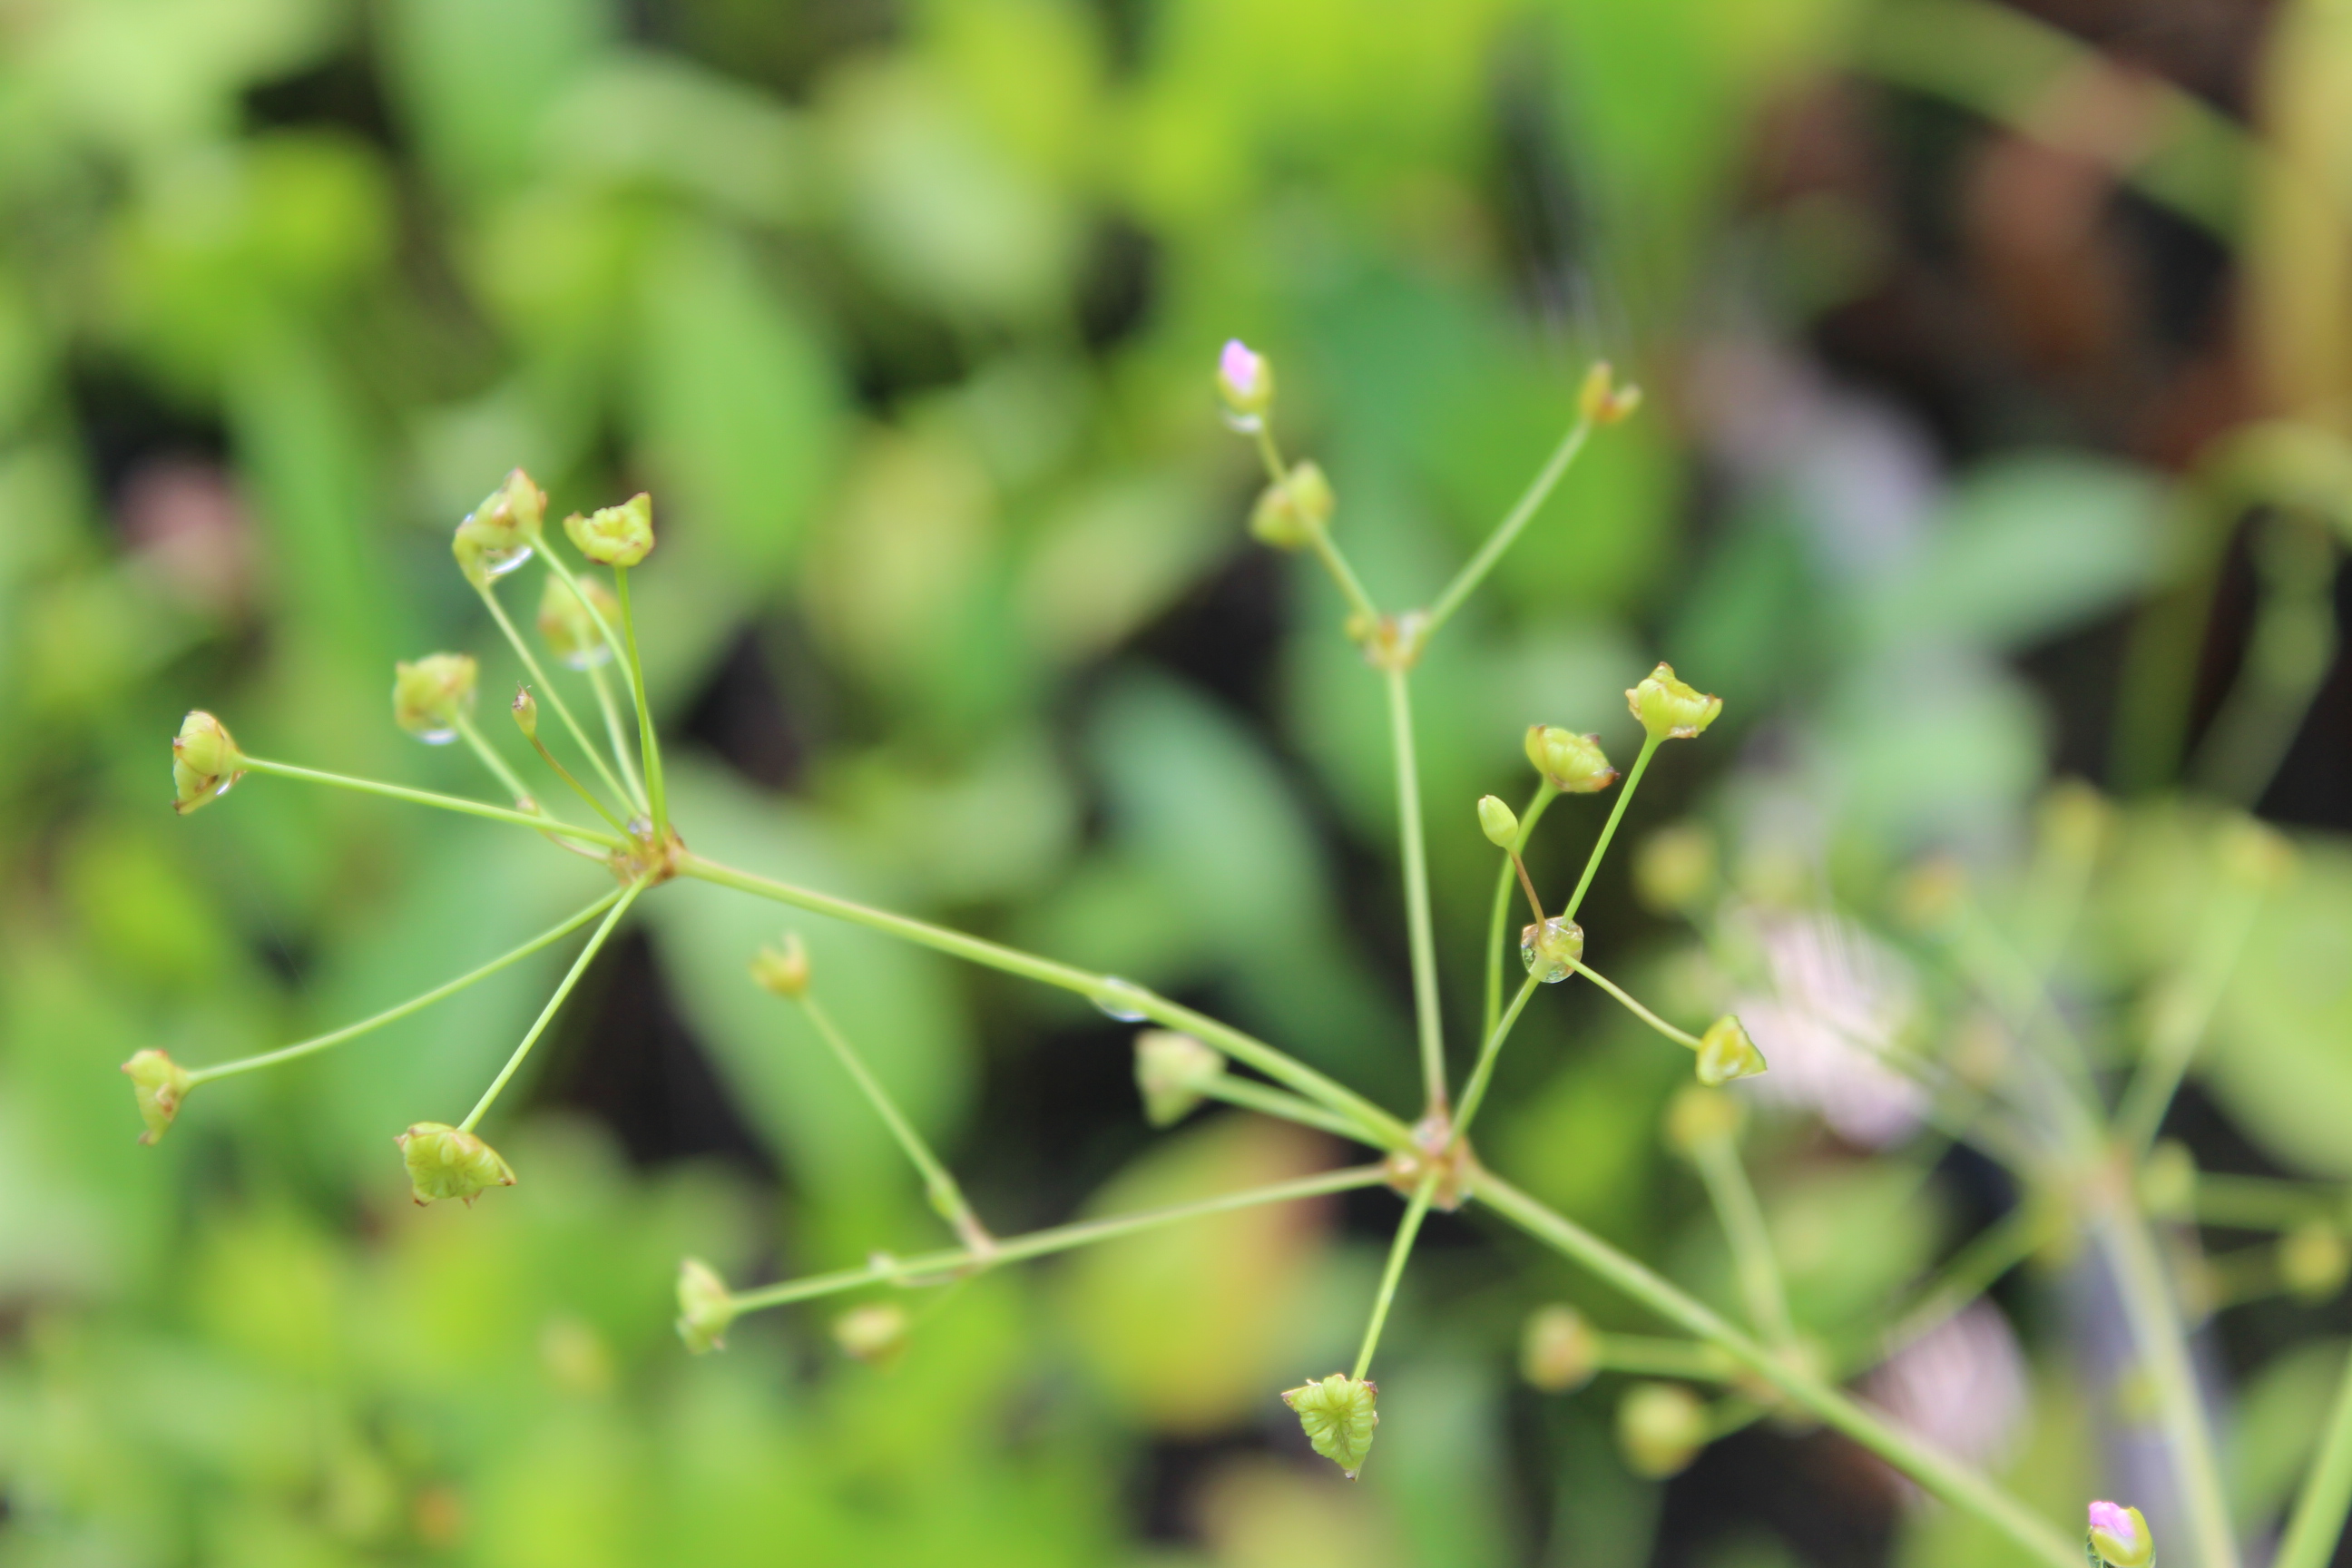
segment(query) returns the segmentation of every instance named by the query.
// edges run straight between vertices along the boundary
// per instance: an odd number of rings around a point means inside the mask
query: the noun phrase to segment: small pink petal
[[[2130,1515],[2123,1507],[2110,1501],[2100,1500],[2090,1503],[2088,1509],[2089,1529],[2107,1533],[2127,1549],[2133,1544],[2136,1532]]]
[[[1263,363],[1262,357],[1251,350],[1239,339],[1232,339],[1224,344],[1220,356],[1219,374],[1239,395],[1247,396],[1255,390]]]

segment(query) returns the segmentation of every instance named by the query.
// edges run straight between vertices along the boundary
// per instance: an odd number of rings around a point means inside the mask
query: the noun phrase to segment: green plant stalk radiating
[[[1515,879],[1515,856],[1524,855],[1538,821],[1559,793],[1548,779],[1540,783],[1528,807],[1519,814],[1519,825],[1509,854],[1506,855],[1498,870],[1490,914],[1482,1037],[1492,1037],[1502,1011],[1501,994],[1510,898]]]
[[[2317,1455],[2305,1479],[2272,1568],[2326,1568],[2343,1534],[2347,1510],[2352,1509],[2352,1358],[2347,1358]]]
[[[341,788],[528,827],[537,831],[619,848],[626,842],[620,836],[600,829],[563,824],[541,816],[453,796],[241,754],[239,765],[255,772]]]
[[[1407,1260],[1444,1171],[1442,1166],[1433,1165],[1418,1184],[1404,1212],[1394,1237],[1350,1380],[1361,1383],[1369,1372]]]
[[[617,888],[555,926],[475,970],[368,1018],[302,1042],[225,1063],[189,1069],[189,1081],[194,1084],[278,1064],[320,1051],[398,1021],[476,984],[548,946],[600,914],[623,896],[625,890]]]
[[[1384,1163],[1351,1167],[1166,1208],[1081,1222],[996,1240],[985,1250],[965,1247],[895,1258],[881,1256],[861,1268],[798,1279],[730,1295],[738,1311],[754,1310],[831,1295],[871,1284],[909,1282],[948,1277],[969,1268],[1015,1262],[1126,1237],[1172,1224],[1253,1206],[1325,1195],[1382,1184],[1388,1178]]]
[[[613,569],[639,728],[639,742],[649,808],[656,843],[662,840],[667,826],[664,771],[649,709],[634,626],[627,568],[616,565]]]
[[[987,1237],[954,1177],[905,1116],[811,991],[797,999],[813,1027],[881,1118],[925,1182],[929,1199],[969,1247],[984,1246]]]
[[[460,711],[453,715],[453,726],[477,758],[499,784],[505,786],[520,806],[522,801],[535,799],[533,792],[525,787],[518,774],[488,744],[467,714]],[[550,816],[550,826],[560,826],[560,821]]]
[[[1627,774],[1601,834],[1596,840],[1578,882],[1563,913],[1563,918],[1573,921],[1634,793],[1662,740],[1657,736],[1646,735],[1635,761]]]
[[[1406,670],[1393,667],[1385,671],[1394,758],[1411,963],[1425,1096],[1430,1112],[1443,1111],[1448,1100],[1431,904],[1412,720]]]
[[[1452,1129],[1454,1140],[1463,1138],[1483,1102],[1490,1082],[1495,1063],[1505,1042],[1524,1008],[1538,988],[1538,982],[1531,974],[1524,981],[1511,1004],[1491,1028],[1466,1086]]]
[[[633,640],[625,640],[612,626],[592,597],[583,588],[580,580],[542,539],[540,555],[549,568],[564,584],[594,624],[606,647],[625,665],[629,679],[626,688],[638,725],[640,748],[652,733],[649,715],[645,705],[644,684],[633,655]],[[626,770],[625,751],[614,736],[615,752]],[[636,798],[650,807],[647,791],[641,788]],[[647,760],[645,773],[650,777],[651,764]]]
[[[544,695],[574,741],[598,772],[600,778],[616,797],[625,802],[630,798],[605,763],[601,751],[592,743],[518,628],[514,626],[492,587],[486,584],[477,590],[499,629],[530,675],[538,691]]]
[[[1692,1153],[1732,1254],[1743,1300],[1750,1321],[1768,1342],[1785,1351],[1797,1340],[1783,1282],[1767,1225],[1734,1139],[1724,1136],[1704,1139]]]
[[[586,673],[603,714],[613,755],[628,787],[628,797],[638,809],[646,809],[644,786],[632,760],[630,744],[604,668],[600,665],[591,665]]]
[[[1718,1347],[1830,1426],[1895,1466],[1948,1503],[1979,1517],[2048,1568],[2081,1568],[2080,1543],[2025,1510],[2015,1499],[1972,1470],[1879,1418],[1833,1387],[1776,1354],[1658,1275],[1500,1178],[1481,1171],[1473,1195],[1505,1218],[1696,1337]]]
[[[1557,447],[1526,492],[1476,552],[1430,606],[1424,635],[1433,635],[1478,587],[1538,511],[1586,444],[1593,426],[1590,417],[1580,417]]]
[[[2190,948],[2192,958],[2187,971],[2173,981],[2175,989],[2161,996],[2146,1050],[2114,1118],[2116,1141],[2136,1158],[2144,1154],[2155,1141],[2169,1106],[2237,967],[2263,902],[2261,889],[2241,884],[2226,887],[2209,900],[2200,936]]]
[[[587,942],[514,1052],[459,1127],[461,1131],[473,1132],[520,1067],[614,928],[646,886],[640,882],[626,889]]]

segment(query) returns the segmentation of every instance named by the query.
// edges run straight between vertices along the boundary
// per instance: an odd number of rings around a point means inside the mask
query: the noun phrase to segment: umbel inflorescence
[[[149,1142],[160,1138],[202,1084],[344,1045],[588,928],[588,938],[523,1037],[459,1121],[416,1120],[396,1141],[415,1202],[476,1198],[519,1177],[482,1134],[484,1121],[594,957],[639,899],[679,879],[708,882],[882,932],[1088,998],[1111,1016],[1150,1025],[1134,1037],[1136,1079],[1149,1121],[1164,1128],[1210,1100],[1323,1130],[1370,1150],[1368,1162],[1191,1204],[1004,1237],[993,1235],[834,1021],[797,937],[749,958],[752,980],[797,1009],[902,1146],[954,1244],[908,1258],[876,1255],[863,1267],[737,1289],[697,1259],[681,1265],[678,1331],[692,1352],[717,1350],[742,1314],[851,1291],[873,1294],[834,1325],[845,1351],[886,1361],[908,1331],[893,1295],[1199,1215],[1370,1187],[1393,1188],[1402,1208],[1354,1363],[1281,1393],[1311,1445],[1353,1478],[1372,1448],[1379,1419],[1371,1363],[1426,1212],[1476,1203],[1631,1295],[1684,1332],[1683,1364],[1738,1379],[1744,1399],[1833,1425],[1948,1500],[1981,1516],[2042,1563],[2070,1568],[2075,1545],[1965,1466],[1911,1436],[1835,1387],[1818,1351],[1792,1332],[1767,1258],[1756,1273],[1750,1327],[1738,1326],[1528,1194],[1481,1162],[1470,1137],[1500,1055],[1539,988],[1581,976],[1694,1058],[1694,1079],[1675,1109],[1671,1134],[1721,1200],[1735,1247],[1754,1243],[1732,1219],[1755,1211],[1736,1144],[1742,1110],[1725,1087],[1766,1068],[1739,1019],[1725,1015],[1696,1033],[1667,1021],[1594,969],[1577,915],[1644,774],[1666,742],[1701,737],[1723,709],[1663,663],[1625,693],[1639,745],[1621,781],[1599,734],[1538,722],[1525,735],[1536,784],[1519,810],[1492,795],[1444,817],[1448,831],[1480,830],[1500,853],[1487,930],[1482,1018],[1465,1073],[1448,1047],[1438,986],[1411,689],[1423,651],[1501,561],[1594,433],[1631,416],[1640,396],[1597,363],[1583,384],[1577,419],[1527,490],[1475,554],[1425,606],[1389,611],[1372,602],[1334,535],[1337,494],[1318,466],[1285,460],[1273,436],[1274,369],[1237,341],[1225,345],[1214,378],[1228,425],[1253,442],[1267,474],[1248,527],[1267,546],[1315,555],[1347,601],[1345,629],[1384,689],[1391,732],[1422,1100],[1411,1118],[1379,1104],[1263,1040],[1129,982],[722,864],[698,854],[671,817],[631,609],[630,578],[656,543],[649,497],[562,520],[573,563],[546,522],[546,496],[519,470],[457,527],[455,562],[530,677],[509,703],[511,722],[546,784],[532,788],[478,720],[476,660],[444,651],[397,666],[394,720],[425,743],[464,743],[499,787],[504,805],[317,770],[247,752],[213,714],[190,712],[173,743],[175,809],[205,807],[252,775],[320,784],[507,823],[602,865],[613,885],[555,926],[446,984],[325,1035],[236,1060],[188,1068],[151,1048],[126,1062]],[[1524,848],[1557,800],[1617,793],[1570,895],[1548,903],[1526,865]],[[1625,1401],[1629,1456],[1660,1472],[1676,1468],[1709,1436],[1708,1417],[1681,1385],[1643,1384]],[[1611,1361],[1610,1342],[1559,1309],[1530,1326],[1530,1377],[1566,1388]],[[501,595],[531,567],[541,572],[533,642],[520,631]],[[1504,985],[1514,892],[1526,900],[1517,988]],[[2111,1519],[2095,1542],[2122,1549]]]

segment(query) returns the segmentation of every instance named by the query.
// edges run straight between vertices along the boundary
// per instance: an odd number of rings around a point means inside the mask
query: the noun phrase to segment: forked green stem
[[[479,982],[553,943],[603,912],[624,895],[617,888],[554,927],[473,971],[362,1020],[305,1041],[224,1063],[188,1069],[191,1085],[283,1063],[326,1049],[398,1021]]]
[[[1370,1368],[1412,1246],[1433,1199],[1443,1167],[1433,1165],[1415,1189],[1396,1232],[1351,1377],[1354,1381],[1363,1381]]]
[[[2305,1479],[2272,1568],[2326,1568],[2344,1532],[2347,1510],[2352,1510],[2352,1359],[2340,1379],[2318,1454]]]
[[[1509,1005],[1487,1035],[1453,1122],[1452,1138],[1456,1142],[1463,1139],[1486,1097],[1498,1053],[1539,983],[1530,974],[1523,983]]]
[[[677,873],[878,931],[971,962],[1074,993],[1191,1035],[1354,1122],[1380,1147],[1410,1151],[1414,1143],[1405,1123],[1355,1092],[1261,1040],[1130,982],[1034,955],[950,929],[738,869],[688,852],[677,856]]]
[[[1882,1419],[1832,1386],[1770,1350],[1655,1273],[1500,1178],[1481,1171],[1473,1190],[1475,1197],[1537,1239],[1580,1264],[1688,1333],[1719,1348],[1827,1424],[1884,1458],[1946,1502],[1979,1517],[2047,1568],[2081,1568],[2081,1544],[2034,1515],[1988,1479]]]
[[[1416,752],[1407,671],[1392,667],[1385,670],[1397,794],[1411,964],[1424,1090],[1429,1112],[1443,1111],[1448,1103],[1441,1014]]]
[[[1572,920],[1580,905],[1633,795],[1661,742],[1661,737],[1646,734],[1641,749],[1620,790],[1603,828],[1588,857],[1588,860],[1561,918]]]
[[[984,1248],[992,1239],[972,1211],[958,1183],[906,1117],[812,992],[803,992],[797,999],[809,1022],[886,1124],[924,1181],[929,1200],[969,1247]]]
[[[1203,1097],[1302,1125],[1313,1127],[1358,1142],[1369,1142],[1364,1129],[1353,1121],[1289,1091],[1227,1072],[1219,1074],[1199,1089]]]
[[[664,769],[650,714],[634,625],[627,568],[615,565],[613,570],[639,730],[639,748],[644,765],[647,799],[656,844],[664,838],[667,825]]]
[[[478,585],[477,590],[499,627],[529,672],[536,688],[543,693],[580,749],[597,770],[605,786],[625,802],[629,798],[604,760],[602,753],[592,742],[505,610],[491,585]]]
[[[1654,1030],[1671,1041],[1695,1051],[1701,1048],[1703,1042],[1700,1037],[1666,1022],[1622,988],[1580,960],[1574,966],[1575,973],[1581,974],[1633,1013]]]
[[[1508,858],[1498,871],[1490,916],[1482,1037],[1491,1037],[1499,1020],[1502,1005],[1501,990],[1510,893],[1516,856],[1523,855],[1541,816],[1559,793],[1547,779],[1540,783],[1527,809],[1519,815],[1519,825],[1512,847],[1513,858]]]
[[[240,766],[256,772],[341,788],[528,827],[536,831],[616,847],[624,847],[625,839],[603,829],[562,824],[545,817],[457,797],[241,754]]]
[[[625,889],[541,1010],[520,1045],[470,1112],[460,1124],[460,1131],[472,1132],[495,1102],[615,927],[646,886],[641,882]]]
[[[1425,634],[1434,634],[1478,587],[1532,519],[1585,445],[1592,427],[1591,420],[1580,417],[1558,446],[1529,487],[1470,561],[1466,563],[1429,609]]]
[[[1348,1168],[1165,1208],[1076,1223],[997,1240],[985,1251],[967,1247],[921,1254],[901,1259],[881,1257],[861,1268],[802,1278],[730,1295],[739,1313],[831,1295],[872,1284],[950,1277],[970,1268],[1020,1261],[1126,1237],[1176,1223],[1259,1205],[1319,1196],[1381,1184],[1387,1178],[1386,1166],[1378,1163]]]

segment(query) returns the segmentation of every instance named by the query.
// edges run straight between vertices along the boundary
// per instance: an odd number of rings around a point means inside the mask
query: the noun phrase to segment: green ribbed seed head
[[[137,1052],[120,1069],[131,1078],[137,1106],[145,1128],[138,1142],[153,1145],[168,1131],[192,1082],[189,1073],[161,1049],[148,1048]]]
[[[1696,737],[1722,712],[1721,699],[1700,692],[1677,678],[1671,665],[1661,662],[1650,675],[1626,692],[1630,710],[1654,740]]]
[[[515,1184],[516,1175],[499,1153],[475,1134],[447,1124],[421,1121],[395,1138],[410,1176],[414,1201],[420,1205],[448,1198],[460,1199],[469,1206],[479,1194],[491,1186]]]
[[[1226,1069],[1224,1056],[1191,1036],[1171,1030],[1151,1029],[1139,1032],[1134,1041],[1135,1076],[1149,1123],[1157,1129],[1171,1126],[1190,1113]]]
[[[243,759],[226,728],[211,713],[194,710],[186,715],[172,744],[175,812],[184,816],[225,795],[243,774]]]
[[[655,546],[651,496],[642,492],[619,506],[601,509],[584,517],[575,512],[564,520],[565,533],[585,558],[601,564],[621,567],[636,566]]]
[[[682,1261],[677,1289],[679,1314],[675,1326],[689,1352],[699,1356],[724,1348],[725,1335],[739,1310],[721,1276],[699,1259],[689,1258]]]
[[[1715,1087],[1767,1071],[1767,1062],[1736,1016],[1727,1015],[1717,1018],[1703,1034],[1695,1069],[1699,1082]]]
[[[1348,1479],[1356,1479],[1371,1447],[1378,1422],[1376,1407],[1377,1385],[1369,1380],[1356,1380],[1336,1373],[1318,1382],[1312,1381],[1280,1394],[1285,1402],[1298,1416],[1302,1429],[1315,1452],[1337,1464]]]

